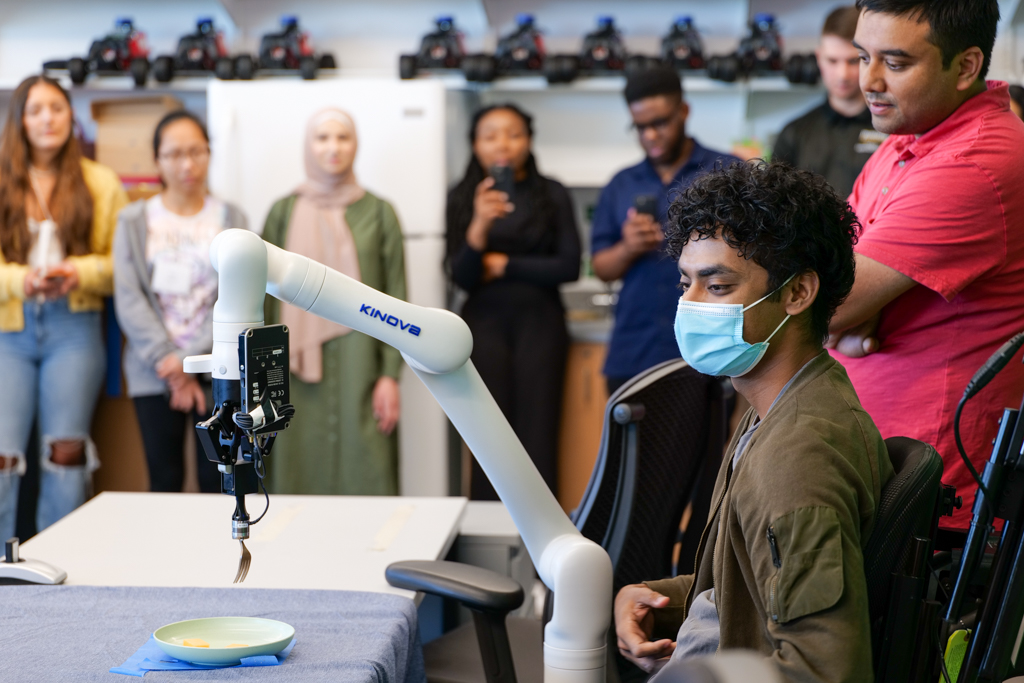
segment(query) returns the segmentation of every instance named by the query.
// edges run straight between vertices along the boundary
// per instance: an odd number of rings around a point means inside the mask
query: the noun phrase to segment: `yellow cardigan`
[[[113,291],[112,246],[118,213],[128,202],[128,197],[119,178],[112,169],[87,159],[82,159],[82,170],[85,183],[93,197],[94,209],[91,242],[91,253],[83,256],[69,256],[67,260],[74,265],[78,273],[79,285],[67,295],[69,308],[71,312],[102,311],[104,297],[111,296]],[[6,263],[0,251],[0,332],[18,332],[24,329],[23,301],[25,296],[24,281],[29,269],[27,265]]]

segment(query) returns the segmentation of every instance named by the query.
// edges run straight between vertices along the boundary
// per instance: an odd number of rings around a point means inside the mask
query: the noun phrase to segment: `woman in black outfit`
[[[473,362],[549,487],[556,493],[558,436],[568,337],[558,285],[578,279],[581,248],[571,198],[560,182],[541,176],[531,151],[532,118],[512,104],[482,108],[473,119],[470,135],[473,152],[464,177],[449,194],[447,208],[447,264],[453,281],[470,295],[461,313],[474,335]],[[492,486],[474,459],[471,498],[475,500],[497,500]],[[515,182],[510,196],[496,188],[489,171],[498,165],[510,167]]]

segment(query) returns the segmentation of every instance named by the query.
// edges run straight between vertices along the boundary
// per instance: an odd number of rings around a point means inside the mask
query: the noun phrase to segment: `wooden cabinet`
[[[559,448],[559,479],[557,497],[564,510],[568,512],[577,506],[589,480],[600,446],[605,407],[608,397],[602,369],[606,353],[606,343],[573,342],[570,347],[566,371]]]
[[[119,397],[102,396],[98,402],[93,422],[92,434],[102,465],[93,475],[94,493],[105,491],[149,491],[148,471],[141,435],[132,400],[123,394]]]

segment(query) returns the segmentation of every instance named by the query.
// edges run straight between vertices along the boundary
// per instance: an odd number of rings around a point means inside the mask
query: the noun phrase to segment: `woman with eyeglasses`
[[[85,502],[91,491],[91,474],[100,463],[89,435],[92,416],[103,379],[105,358],[101,316],[103,300],[112,290],[110,248],[118,212],[128,201],[120,180],[112,170],[83,158],[73,130],[73,113],[69,97],[57,82],[42,75],[25,79],[14,91],[0,142],[0,355],[4,368],[0,372],[5,398],[0,414],[0,539],[14,536],[19,485],[26,468],[26,453],[34,421],[37,425],[42,449],[36,528],[42,530]]]
[[[470,127],[471,156],[463,179],[449,192],[447,206],[447,268],[454,283],[469,294],[461,312],[474,336],[472,360],[484,381],[551,490],[557,494],[557,454],[565,369],[569,340],[558,285],[579,278],[581,248],[571,196],[559,182],[540,174],[532,150],[532,118],[512,103],[486,107],[475,114]],[[472,464],[471,497],[475,500],[496,500],[497,495],[475,459]]]
[[[212,346],[212,315],[217,296],[217,274],[210,263],[209,250],[213,238],[226,228],[247,228],[246,218],[238,208],[211,196],[206,188],[210,155],[208,134],[202,121],[186,110],[169,113],[156,126],[152,148],[163,188],[156,196],[132,203],[121,212],[114,248],[115,310],[127,342],[122,362],[128,391],[133,400],[146,453],[151,491],[181,492],[184,480],[183,446],[187,425],[206,418],[212,406],[205,380],[183,372],[184,357],[211,352]],[[197,439],[196,454],[198,480],[201,492],[220,492],[220,478],[216,465],[207,459]]]

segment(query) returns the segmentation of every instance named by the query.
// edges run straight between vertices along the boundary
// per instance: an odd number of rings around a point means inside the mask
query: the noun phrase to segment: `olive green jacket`
[[[375,384],[383,376],[399,379],[403,362],[400,353],[391,346],[357,331],[323,343],[323,377],[319,383],[307,383],[292,374],[289,399],[297,411],[289,429],[279,434],[269,465],[270,491],[276,493],[330,495],[395,495],[399,494],[398,443],[397,430],[386,436],[378,431],[372,403]],[[346,208],[345,217],[356,245],[362,283],[396,298],[406,299],[406,286],[403,238],[398,219],[391,204],[369,193]],[[266,220],[263,238],[284,249],[296,197],[292,195],[276,202]],[[268,296],[265,316],[268,323],[280,321],[280,302]]]
[[[862,554],[874,525],[882,488],[894,474],[885,445],[869,415],[863,409],[843,367],[825,352],[809,363],[756,429],[734,472],[731,461],[739,438],[757,418],[753,408],[746,414],[727,449],[716,484],[711,513],[696,556],[696,574],[646,583],[652,589],[671,598],[669,606],[655,612],[655,639],[675,637],[695,596],[714,586],[720,626],[720,650],[742,648],[763,652],[787,682],[868,683],[873,677],[867,589]]]

